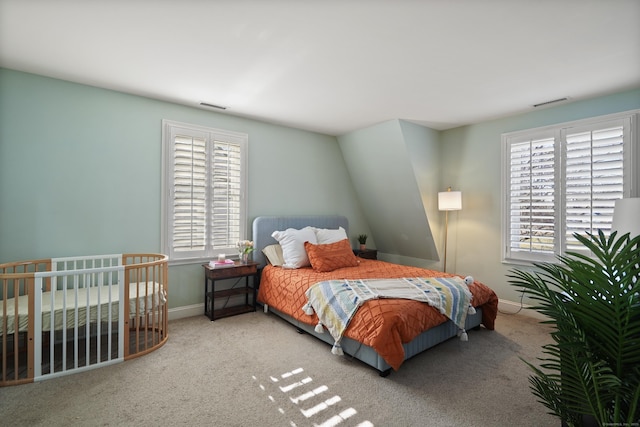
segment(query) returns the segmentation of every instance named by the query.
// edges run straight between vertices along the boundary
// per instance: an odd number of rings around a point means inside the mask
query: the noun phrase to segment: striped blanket
[[[325,326],[336,342],[332,350],[333,354],[342,354],[340,341],[352,318],[360,306],[369,299],[386,298],[397,298],[410,299],[424,302],[436,308],[443,314],[455,323],[461,331],[460,335],[461,339],[466,341],[467,337],[464,330],[467,314],[476,312],[470,304],[472,296],[464,280],[458,277],[436,278],[416,278],[376,279],[350,280],[332,280],[319,282],[310,287],[306,292],[308,301],[303,308],[306,314],[311,315],[315,312],[318,316],[319,322],[315,328],[316,332],[322,333]]]

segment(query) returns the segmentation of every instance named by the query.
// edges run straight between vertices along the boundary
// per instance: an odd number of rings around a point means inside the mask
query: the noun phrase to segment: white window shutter
[[[638,197],[638,188],[634,189],[634,183],[640,183],[640,175],[637,171],[640,160],[640,144],[638,120],[638,111],[633,111],[530,130],[503,134],[503,192],[505,196],[503,234],[503,260],[508,262],[555,261],[557,255],[565,255],[567,251],[591,255],[573,235],[597,234],[601,230],[606,236],[610,233],[615,201],[625,197]]]
[[[246,225],[247,135],[167,121],[163,121],[163,221],[162,241],[163,249],[170,257],[170,262],[198,262],[214,258],[221,253],[230,256],[237,255],[236,241],[245,239]]]
[[[572,234],[576,233],[586,236],[586,233],[597,234],[598,230],[602,230],[608,235],[610,231],[615,200],[622,198],[624,193],[624,125],[612,123],[602,125],[595,129],[587,130],[578,130],[570,129],[566,134],[565,202],[566,206],[566,250],[577,251],[583,247]]]
[[[212,199],[210,204],[211,208],[211,244],[214,249],[222,249],[234,246],[241,239],[240,212],[242,194],[241,179],[242,175],[241,166],[241,151],[239,145],[222,141],[214,141],[211,162]]]
[[[555,198],[555,137],[543,137],[510,143],[509,154],[510,170],[508,178],[509,192],[508,196],[510,221],[508,229],[509,236],[508,253],[528,258],[527,254],[553,254],[556,243],[556,238],[554,226],[555,218],[554,210]]]
[[[172,252],[177,253],[182,252],[205,251],[207,230],[206,225],[207,184],[206,147],[206,142],[204,138],[198,138],[182,135],[176,135],[174,139],[173,186],[173,221]]]

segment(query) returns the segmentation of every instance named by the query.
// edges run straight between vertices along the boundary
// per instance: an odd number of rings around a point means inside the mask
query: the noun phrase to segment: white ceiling
[[[92,0],[0,0],[0,66],[197,107],[201,101],[228,107],[224,114],[243,116],[336,136],[391,119],[405,119],[436,129],[445,129],[532,110],[534,104],[565,97],[572,101],[640,87],[640,1],[636,0],[432,0],[418,1],[346,0],[342,1],[266,0],[207,1],[203,0]]]

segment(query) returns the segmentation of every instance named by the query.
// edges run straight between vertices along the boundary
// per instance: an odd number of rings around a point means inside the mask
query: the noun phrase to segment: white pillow
[[[281,267],[288,268],[300,268],[311,265],[303,244],[308,241],[313,244],[317,244],[317,240],[313,228],[307,227],[299,230],[291,228],[284,231],[273,231],[272,237],[277,240],[282,248],[284,263]]]
[[[324,229],[314,228],[318,244],[325,244],[334,243],[348,238],[345,229],[341,227],[337,229]]]

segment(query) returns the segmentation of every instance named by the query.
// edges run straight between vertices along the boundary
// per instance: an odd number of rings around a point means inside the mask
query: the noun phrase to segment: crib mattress
[[[64,291],[56,291],[52,308],[51,299],[53,292],[42,292],[42,331],[52,331],[51,323],[52,311],[54,320],[53,330],[69,329],[98,321],[111,322],[119,321],[119,286],[98,286],[87,288],[71,289]],[[152,282],[130,284],[129,299],[129,317],[141,316],[150,312],[153,308],[166,304],[166,293],[161,284]],[[15,330],[15,297],[6,301],[6,315],[4,311],[5,307],[4,301],[0,301],[0,337],[5,332],[4,321],[7,321],[6,330],[7,334],[13,334]],[[28,309],[28,295],[18,296],[18,332],[27,332],[29,316]],[[112,309],[109,311],[110,300]]]

